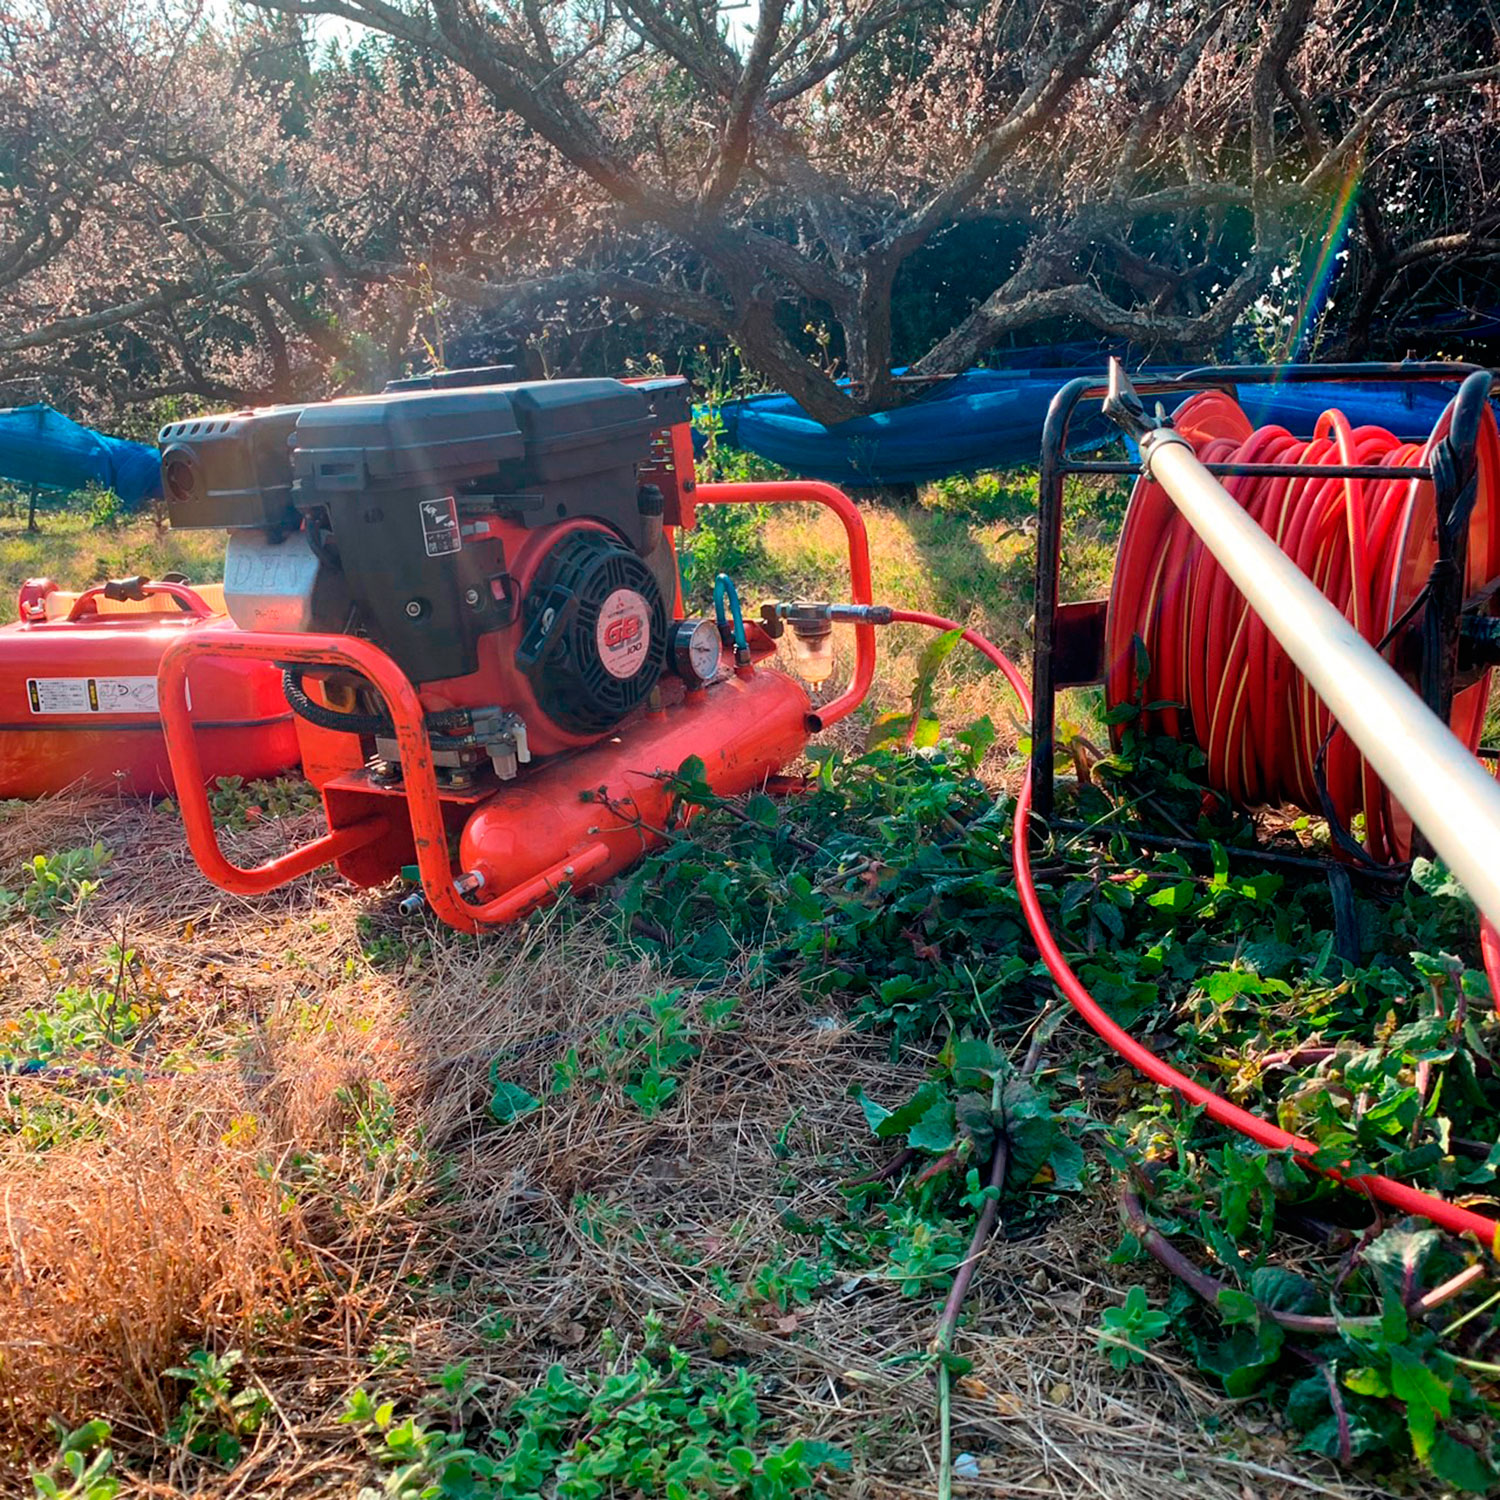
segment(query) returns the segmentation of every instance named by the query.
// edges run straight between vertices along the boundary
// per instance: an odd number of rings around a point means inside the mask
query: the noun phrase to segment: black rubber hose
[[[395,737],[393,722],[384,714],[365,714],[333,710],[315,702],[303,689],[304,668],[287,666],[283,671],[283,691],[289,706],[298,715],[318,727],[338,732]],[[469,729],[472,723],[470,709],[454,709],[429,713],[424,716],[424,723],[429,732],[444,735],[460,734]]]
[[[394,736],[394,726],[388,717],[378,714],[366,714],[338,711],[316,703],[302,688],[303,672],[300,668],[284,668],[282,687],[288,704],[295,713],[317,727],[334,731],[365,735]]]

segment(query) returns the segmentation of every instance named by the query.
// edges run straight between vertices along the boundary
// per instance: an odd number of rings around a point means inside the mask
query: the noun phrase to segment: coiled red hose
[[[1317,1149],[1313,1142],[1285,1131],[1197,1083],[1129,1035],[1093,998],[1066,960],[1048,924],[1032,876],[1029,846],[1030,780],[1023,780],[1016,806],[1013,835],[1013,860],[1017,889],[1029,929],[1050,974],[1071,1005],[1108,1046],[1143,1074],[1202,1109],[1214,1120],[1274,1151],[1294,1151],[1302,1164],[1403,1213],[1419,1215],[1456,1234],[1475,1234],[1485,1248],[1496,1254],[1499,1222],[1376,1173],[1347,1176],[1336,1170],[1314,1166],[1309,1158]],[[1033,710],[1029,688],[1014,663],[982,635],[945,618],[923,612],[895,610],[892,620],[946,631],[962,629],[964,640],[982,652],[1005,676],[1029,718]]]
[[[1153,706],[1146,726],[1197,744],[1207,755],[1207,780],[1242,805],[1295,805],[1315,814],[1329,813],[1347,830],[1362,816],[1366,851],[1379,862],[1405,860],[1412,851],[1412,823],[1163,490],[1147,478],[1137,484],[1120,540],[1106,629],[1109,706],[1142,699]],[[1381,427],[1352,428],[1339,411],[1325,412],[1307,443],[1274,426],[1253,431],[1240,406],[1224,393],[1206,392],[1188,399],[1176,414],[1176,424],[1204,461],[1391,467],[1390,479],[1241,476],[1226,478],[1225,487],[1372,645],[1378,646],[1418,603],[1437,553],[1433,485],[1401,475],[1398,469],[1425,464],[1451,422],[1451,405],[1426,444],[1402,443]],[[1487,408],[1479,433],[1477,492],[1469,521],[1468,594],[1500,574],[1500,434]],[[1489,692],[1489,674],[1455,696],[1450,725],[1471,750],[1477,748]],[[1136,681],[1136,640],[1144,645],[1150,666],[1145,683]]]
[[[1500,933],[1487,918],[1482,918],[1480,928],[1481,955],[1485,973],[1489,984],[1492,1000],[1496,1013],[1500,1015]],[[1491,770],[1500,777],[1500,762],[1491,762]]]

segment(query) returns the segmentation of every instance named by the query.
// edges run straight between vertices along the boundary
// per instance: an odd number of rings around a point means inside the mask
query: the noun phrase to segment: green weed
[[[1322,1178],[1174,1106],[1129,1073],[1100,1088],[1097,1047],[1070,1035],[1044,1092],[1008,1076],[999,1038],[1026,1034],[1051,984],[1029,951],[1011,877],[1009,808],[973,776],[989,738],[983,726],[943,740],[930,696],[917,695],[895,738],[933,741],[911,749],[886,741],[861,756],[817,751],[810,790],[780,805],[762,797],[722,810],[692,761],[674,779],[682,799],[708,809],[693,836],[657,852],[627,884],[620,914],[629,938],[696,983],[722,985],[792,974],[815,1003],[840,1002],[857,1023],[889,1036],[893,1050],[946,1038],[934,1076],[907,1102],[859,1100],[877,1137],[917,1153],[898,1180],[856,1190],[847,1222],[805,1226],[818,1245],[800,1259],[890,1280],[908,1295],[934,1297],[947,1286],[986,1192],[984,1170],[1001,1135],[1009,1147],[1006,1222],[1056,1212],[1059,1194],[1090,1182],[1080,1140],[1101,1134],[1121,1169],[1146,1159],[1155,1225],[1212,1265],[1227,1289],[1213,1308],[1179,1287],[1159,1311],[1132,1301],[1104,1318],[1102,1352],[1118,1365],[1167,1335],[1233,1397],[1262,1393],[1292,1415],[1309,1446],[1343,1460],[1373,1453],[1430,1471],[1452,1487],[1483,1488],[1500,1469],[1496,1304],[1468,1292],[1455,1303],[1453,1336],[1412,1311],[1420,1296],[1465,1265],[1452,1242],[1433,1235],[1431,1252],[1409,1258],[1393,1293],[1377,1234],[1348,1234],[1360,1205]],[[1256,834],[1250,820],[1204,792],[1201,753],[1144,735],[1135,704],[1115,710],[1117,745],[1076,744],[1067,759],[1086,772],[1066,794],[1068,816],[1200,840],[1207,856],[1141,848],[1125,832],[1109,840],[1058,839],[1040,860],[1042,898],[1065,952],[1101,1003],[1184,1068],[1316,1143],[1315,1161],[1353,1172],[1377,1170],[1453,1196],[1496,1191],[1500,1115],[1490,1083],[1500,1031],[1476,956],[1474,908],[1443,868],[1418,860],[1411,885],[1378,909],[1366,903],[1358,960],[1339,957],[1327,885],[1289,880],[1240,855]],[[1353,1263],[1313,1259],[1290,1271],[1287,1234],[1310,1217],[1355,1245]],[[798,1306],[798,1289],[767,1274],[761,1288],[719,1278],[726,1302]],[[1282,1327],[1267,1306],[1327,1320],[1328,1337]]]
[[[685,602],[702,611],[711,608],[714,580],[721,571],[740,581],[750,576],[763,583],[769,573],[770,561],[764,542],[765,524],[771,510],[767,505],[707,505],[698,509],[696,527],[680,535],[679,566]]]
[[[114,491],[108,489],[92,488],[84,493],[89,523],[93,528],[116,531],[127,518],[128,514],[120,498]]]
[[[771,1262],[756,1273],[751,1281],[751,1290],[758,1300],[784,1313],[795,1307],[809,1305],[818,1290],[832,1278],[832,1268],[825,1262],[814,1262],[802,1256],[784,1257],[779,1251]]]
[[[113,1454],[109,1446],[111,1428],[108,1422],[96,1418],[73,1430],[54,1420],[58,1441],[58,1456],[46,1470],[33,1470],[30,1476],[37,1500],[114,1500],[120,1489],[120,1480],[112,1474]]]
[[[562,1500],[593,1500],[614,1493],[660,1495],[672,1500],[708,1495],[763,1500],[784,1500],[812,1489],[819,1469],[848,1467],[848,1456],[829,1445],[799,1440],[783,1446],[765,1445],[765,1422],[755,1398],[755,1378],[747,1370],[695,1369],[685,1352],[658,1344],[641,1356],[610,1371],[572,1376],[563,1365],[553,1365],[541,1385],[516,1400],[498,1427],[476,1440],[461,1428],[467,1373],[456,1369],[441,1402],[451,1417],[446,1427],[430,1426],[412,1414],[398,1421],[395,1404],[356,1390],[341,1418],[365,1435],[377,1460],[388,1470],[383,1493],[429,1500],[532,1500],[544,1494]]]
[[[616,1088],[650,1120],[670,1104],[678,1092],[680,1074],[702,1052],[701,1034],[688,1013],[681,988],[649,996],[641,1010],[633,1011],[581,1048],[575,1045],[554,1065],[552,1092],[564,1092],[576,1087],[592,1088],[597,1096],[605,1087]],[[699,1011],[704,1031],[711,1034],[728,1026],[736,1002],[732,996],[704,1000]],[[527,1110],[525,1091],[509,1084],[497,1084],[496,1102],[491,1107],[497,1118],[507,1119]]]
[[[102,842],[91,846],[52,854],[37,854],[21,864],[19,890],[0,890],[0,911],[9,914],[20,913],[44,919],[73,913],[99,889],[102,883],[99,877],[112,858]]]
[[[139,1005],[123,1000],[115,991],[69,985],[55,995],[50,1007],[29,1009],[16,1018],[0,1023],[0,1065],[10,1070],[54,1063],[83,1054],[126,1045],[135,1034],[144,1015]]]
[[[177,1413],[167,1430],[167,1440],[185,1447],[194,1454],[208,1456],[227,1467],[234,1465],[242,1454],[245,1440],[256,1433],[270,1409],[270,1401],[258,1386],[246,1385],[236,1389],[234,1373],[243,1361],[243,1354],[235,1349],[220,1355],[202,1349],[191,1352],[184,1366],[168,1369],[165,1373],[189,1386]]]
[[[321,797],[317,790],[301,776],[287,775],[278,778],[246,781],[238,776],[220,776],[209,791],[209,802],[216,823],[222,827],[243,830],[272,818],[294,817],[321,809]],[[161,806],[167,811],[176,812],[176,804],[169,799],[163,799]]]
[[[1102,1316],[1098,1342],[1099,1349],[1117,1370],[1122,1370],[1131,1364],[1145,1361],[1144,1345],[1163,1336],[1171,1328],[1172,1320],[1167,1314],[1150,1308],[1144,1287],[1136,1285],[1131,1287],[1121,1307],[1107,1309]]]

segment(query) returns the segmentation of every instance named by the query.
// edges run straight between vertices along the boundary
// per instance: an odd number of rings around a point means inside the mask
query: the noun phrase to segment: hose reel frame
[[[1239,385],[1315,384],[1355,381],[1374,384],[1447,383],[1460,387],[1449,433],[1435,448],[1429,465],[1402,470],[1413,479],[1432,483],[1438,521],[1439,559],[1433,569],[1419,630],[1421,697],[1447,723],[1454,695],[1459,645],[1465,613],[1484,607],[1484,599],[1463,599],[1463,573],[1480,419],[1486,399],[1500,389],[1500,379],[1481,366],[1454,362],[1404,362],[1288,366],[1254,365],[1196,368],[1176,376],[1133,383],[1138,396],[1171,398],[1170,406],[1198,391],[1219,390],[1237,401]],[[1106,674],[1104,619],[1107,600],[1061,601],[1060,594],[1064,485],[1072,473],[1140,478],[1140,463],[1070,456],[1069,428],[1081,404],[1100,402],[1123,430],[1130,431],[1135,412],[1109,409],[1110,384],[1084,375],[1066,383],[1054,396],[1045,421],[1040,456],[1033,654],[1034,709],[1028,773],[1035,828],[1100,835],[1123,831],[1055,818],[1055,738],[1057,693],[1063,689],[1100,683]],[[1339,949],[1354,958],[1359,948],[1351,878],[1388,888],[1405,882],[1406,868],[1361,866],[1258,848],[1228,851],[1264,865],[1325,870],[1333,894]],[[1215,475],[1391,479],[1392,468],[1369,465],[1225,463],[1207,465]],[[1172,847],[1209,854],[1209,845],[1174,837]]]

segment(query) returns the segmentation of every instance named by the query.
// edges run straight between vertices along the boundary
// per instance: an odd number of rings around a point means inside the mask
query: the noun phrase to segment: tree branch
[[[266,262],[249,271],[207,287],[192,283],[175,283],[154,293],[87,314],[53,320],[23,333],[0,336],[0,353],[18,352],[120,325],[146,313],[166,310],[187,299],[196,297],[210,302],[223,300],[248,287],[265,284],[286,273],[280,266]]]
[[[1313,196],[1330,188],[1356,153],[1363,147],[1381,116],[1398,100],[1424,94],[1450,92],[1500,78],[1500,63],[1482,67],[1389,86],[1380,92],[1338,141],[1331,145],[1298,184],[1299,194]]]
[[[784,20],[787,0],[761,0],[759,17],[751,49],[729,102],[727,116],[720,135],[717,168],[700,200],[700,213],[717,213],[737,182],[750,151],[752,118],[762,103],[771,65]]]
[[[1098,10],[1092,23],[1069,49],[1052,51],[1044,60],[1038,75],[1023,92],[1004,119],[988,133],[967,164],[911,216],[905,219],[886,239],[879,252],[904,258],[957,213],[993,176],[1000,166],[1032,135],[1048,121],[1064,97],[1086,73],[1096,52],[1117,28],[1131,7],[1131,0],[1110,0]]]

